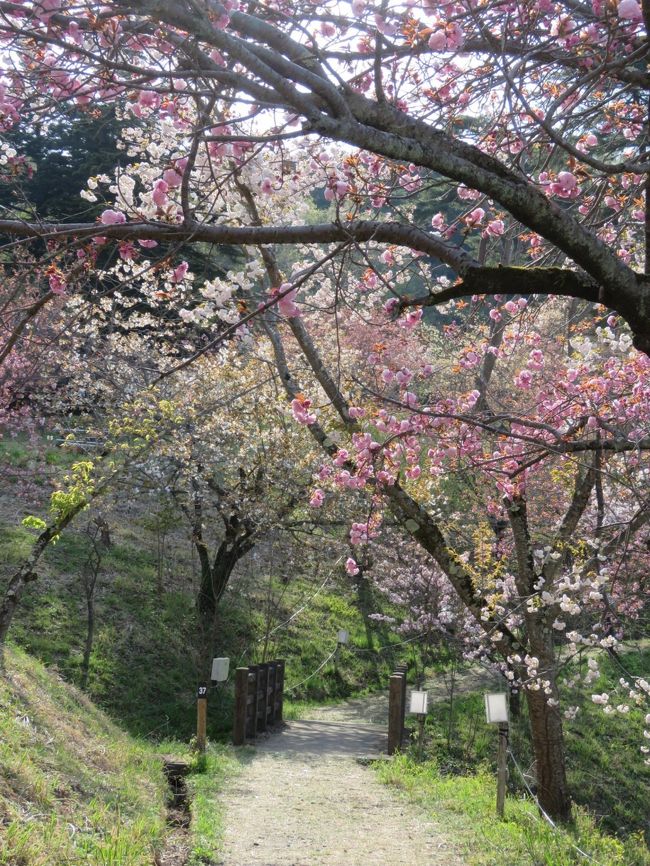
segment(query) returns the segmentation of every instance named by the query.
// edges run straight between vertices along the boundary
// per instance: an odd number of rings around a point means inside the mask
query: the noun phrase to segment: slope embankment
[[[15,866],[50,866],[57,863],[114,866],[152,866],[165,843],[167,788],[160,759],[152,748],[124,733],[79,691],[16,647],[7,649],[5,672],[0,674],[0,864]]]

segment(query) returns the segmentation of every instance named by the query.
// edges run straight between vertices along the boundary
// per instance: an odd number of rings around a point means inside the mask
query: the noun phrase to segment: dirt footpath
[[[417,807],[402,801],[376,779],[372,769],[358,763],[357,756],[379,755],[385,747],[386,726],[362,724],[340,719],[341,712],[323,713],[316,719],[290,723],[286,730],[260,743],[247,765],[223,793],[226,804],[224,853],[220,863],[224,866],[389,866],[465,866],[441,828]]]

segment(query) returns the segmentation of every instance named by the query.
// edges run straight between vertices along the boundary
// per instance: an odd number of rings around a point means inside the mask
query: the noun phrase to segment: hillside
[[[89,663],[86,693],[136,735],[190,739],[194,728],[194,698],[196,683],[207,675],[201,647],[209,643],[210,655],[229,655],[234,666],[276,657],[287,658],[287,686],[298,686],[289,697],[320,700],[341,697],[383,686],[396,658],[382,646],[402,639],[363,618],[368,602],[342,574],[340,551],[331,539],[310,538],[307,544],[295,543],[287,533],[272,534],[239,562],[220,604],[212,635],[204,635],[196,607],[199,578],[190,529],[180,511],[161,498],[130,490],[128,497],[121,490],[84,512],[45,553],[38,567],[39,579],[27,587],[10,632],[14,641],[48,665],[55,665],[67,681],[79,685],[83,682],[83,654],[87,631],[87,612],[84,582],[92,549],[93,522],[100,513],[109,530],[111,545],[102,550],[94,593],[94,637]],[[26,513],[44,514],[51,479],[59,476],[72,458],[65,450],[43,440],[44,458],[30,485],[30,502],[22,498],[21,473],[29,474],[34,458],[34,443],[6,437],[0,444],[8,481],[7,492],[0,495],[0,591],[12,568],[22,561],[34,541],[34,533],[20,524]],[[227,690],[210,699],[209,733],[215,739],[231,729],[231,693]],[[339,628],[349,631],[350,644],[315,676],[311,676],[335,648]],[[373,597],[374,609],[387,610],[386,601]]]
[[[0,863],[15,866],[45,866],[53,863],[150,866],[164,844],[167,788],[160,759],[152,748],[124,733],[83,694],[19,649],[8,648],[6,676],[0,678]]]

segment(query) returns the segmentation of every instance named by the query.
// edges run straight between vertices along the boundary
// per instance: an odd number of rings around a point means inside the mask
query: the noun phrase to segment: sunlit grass
[[[222,848],[224,827],[223,822],[224,801],[222,794],[224,784],[241,770],[242,765],[250,756],[252,749],[241,749],[236,752],[230,747],[217,744],[209,746],[205,756],[195,762],[194,771],[188,776],[188,787],[191,805],[190,844],[191,853],[188,866],[212,862]]]
[[[0,818],[4,827],[0,836],[0,864],[12,866],[51,866],[55,864],[82,863],[94,866],[149,866],[164,843],[166,786],[159,758],[148,744],[125,735],[84,696],[21,651],[8,648],[6,674],[0,677]]]
[[[650,866],[650,854],[639,834],[620,840],[600,832],[593,818],[583,809],[576,807],[574,824],[570,827],[554,829],[541,819],[532,801],[517,797],[507,797],[505,821],[498,820],[495,813],[496,785],[494,776],[486,771],[464,776],[443,776],[434,762],[419,764],[406,756],[398,756],[394,761],[377,763],[376,771],[382,781],[400,790],[404,796],[422,806],[441,829],[469,866],[493,866],[498,863],[510,866],[582,866],[589,861],[587,854],[603,866]]]

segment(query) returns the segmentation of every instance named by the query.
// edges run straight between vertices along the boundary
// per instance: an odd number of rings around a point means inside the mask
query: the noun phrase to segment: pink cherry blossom
[[[100,222],[104,225],[114,225],[126,223],[126,217],[124,213],[112,209],[108,209],[103,211],[100,217]]]
[[[67,284],[64,277],[59,272],[53,272],[48,279],[50,290],[55,294],[60,295],[64,295],[67,287]]]
[[[316,422],[316,416],[308,411],[311,406],[311,400],[310,400],[302,395],[300,395],[291,402],[291,408],[294,419],[300,424],[310,426]]]
[[[278,303],[278,310],[280,314],[288,318],[300,317],[300,310],[295,302],[297,291],[296,289],[292,289],[282,296]],[[284,283],[279,288],[278,293],[284,292],[292,286],[288,283]]]
[[[309,504],[312,508],[319,508],[323,505],[325,494],[323,490],[318,488],[313,491]]]
[[[163,176],[163,181],[167,184],[168,188],[176,188],[180,186],[182,182],[182,177],[180,173],[176,171],[177,170],[172,168],[164,171]]]
[[[431,34],[428,41],[429,48],[434,51],[443,50],[447,47],[447,38],[444,29],[438,29]]]
[[[347,572],[350,576],[355,576],[359,574],[360,570],[356,561],[351,557],[347,557],[345,564],[345,568]]]
[[[177,283],[181,282],[185,277],[189,268],[188,262],[184,260],[174,269],[172,277],[172,282]]]
[[[383,305],[383,309],[388,315],[392,314],[395,309],[399,304],[399,298],[391,298]]]
[[[417,308],[409,311],[402,321],[402,324],[407,328],[414,328],[421,321],[423,314],[422,308]]]
[[[527,370],[522,370],[515,379],[515,384],[519,387],[526,390],[531,387],[532,379],[532,374]]]
[[[643,18],[641,7],[637,1],[638,0],[622,0],[618,4],[617,8],[618,16],[623,19],[633,21],[639,21]]]
[[[484,232],[484,235],[490,237],[497,237],[503,235],[505,230],[505,225],[503,221],[499,219],[496,219],[489,222]]]
[[[164,207],[168,202],[168,198],[167,193],[169,186],[164,180],[160,179],[154,185],[154,190],[152,196],[153,202],[159,207]]]

